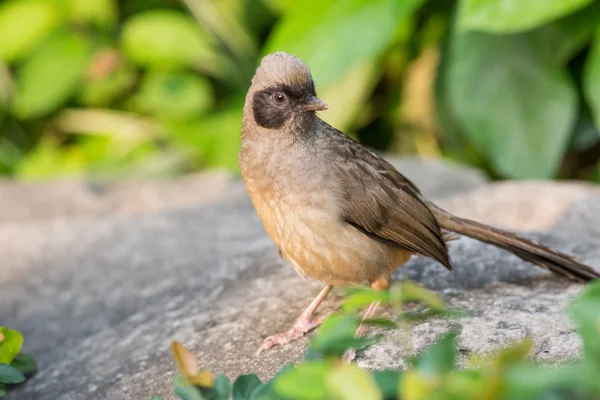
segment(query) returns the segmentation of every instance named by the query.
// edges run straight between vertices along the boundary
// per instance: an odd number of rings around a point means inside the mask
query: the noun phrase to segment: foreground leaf
[[[13,360],[10,365],[14,367],[26,376],[31,375],[37,371],[37,363],[35,359],[31,355],[24,353],[19,353]]]
[[[323,361],[318,361],[314,362],[306,362],[288,370],[281,374],[275,381],[274,388],[277,393],[287,398],[312,400],[316,400],[328,398],[328,393],[327,386],[325,382],[326,375],[330,367],[330,363]]]
[[[361,369],[354,364],[342,364],[334,367],[326,376],[326,382],[330,393],[341,400],[378,400],[383,398],[381,393],[374,380],[369,373]]]
[[[0,364],[0,383],[11,384],[15,384],[23,382],[25,380],[25,376],[14,367],[4,364]]]
[[[20,351],[23,343],[23,338],[22,334],[18,331],[4,327],[0,327],[0,333],[1,337],[0,344],[0,364],[10,364]]]
[[[174,378],[174,393],[182,399],[180,400],[204,400],[200,389],[195,386],[184,376],[179,375]]]
[[[252,374],[242,375],[237,378],[233,384],[232,391],[232,400],[250,400],[251,393],[263,384],[256,375]]]

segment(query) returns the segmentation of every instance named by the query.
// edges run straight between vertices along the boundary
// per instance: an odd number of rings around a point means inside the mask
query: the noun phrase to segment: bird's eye
[[[286,95],[280,92],[275,92],[277,93],[273,94],[273,100],[276,104],[281,105],[286,103],[287,99]]]

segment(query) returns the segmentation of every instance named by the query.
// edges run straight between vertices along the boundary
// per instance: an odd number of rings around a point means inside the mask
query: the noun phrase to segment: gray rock
[[[160,207],[129,206],[125,199],[116,210],[103,206],[92,213],[74,203],[59,207],[68,195],[54,199],[57,212],[11,218],[8,212],[0,220],[0,255],[3,262],[0,278],[0,321],[25,333],[25,351],[36,355],[41,371],[7,399],[145,399],[155,393],[173,400],[171,379],[175,371],[168,349],[171,339],[180,340],[197,355],[202,365],[232,376],[254,372],[266,379],[287,362],[301,360],[307,339],[264,353],[259,359],[253,355],[265,336],[286,329],[319,289],[318,283],[307,283],[280,259],[237,181],[229,181],[201,207],[193,207],[192,199],[174,201],[173,210],[166,199]],[[461,330],[460,343],[465,354],[486,353],[521,337],[532,336],[536,342],[538,359],[556,362],[577,356],[580,344],[562,310],[567,301],[578,293],[582,286],[558,280],[508,254],[469,239],[461,239],[450,246],[457,273],[450,275],[427,259],[414,259],[399,273],[440,291],[451,305],[467,310],[468,317],[455,321],[433,320],[388,333],[385,341],[358,356],[360,364],[374,368],[403,365],[404,356],[421,350],[452,325]],[[592,244],[600,238],[598,227],[600,200],[594,199],[577,203],[560,219],[555,230],[535,237],[579,256],[600,267],[598,250]],[[458,171],[446,177],[443,169],[424,162],[413,173],[406,172],[428,195],[442,197],[451,188],[465,187]],[[156,192],[185,189],[193,183],[179,186],[175,183],[153,184]],[[321,312],[333,311],[340,298],[331,295]],[[32,200],[14,195],[12,202],[32,205]],[[444,183],[444,190],[438,193],[434,178]],[[30,196],[42,194],[32,185]],[[199,185],[194,193],[201,197],[204,192]]]

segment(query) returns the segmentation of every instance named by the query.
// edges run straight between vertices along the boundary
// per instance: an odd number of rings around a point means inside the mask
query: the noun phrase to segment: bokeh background
[[[261,55],[282,49],[302,58],[312,70],[320,97],[331,106],[321,117],[368,145],[386,152],[448,158],[485,169],[494,179],[573,178],[600,181],[600,2],[591,0],[83,0],[1,0],[0,5],[0,175],[31,181],[75,176],[101,178],[172,176],[202,169],[223,168],[236,172],[243,99]]]

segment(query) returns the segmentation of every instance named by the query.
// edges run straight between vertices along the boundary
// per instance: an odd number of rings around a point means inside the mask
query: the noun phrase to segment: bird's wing
[[[341,199],[340,218],[371,237],[397,246],[415,253],[433,258],[451,270],[451,265],[445,240],[435,217],[422,199],[417,187],[402,175],[390,164],[377,155],[353,141],[342,143],[335,153],[342,155],[335,164],[336,173],[343,184],[339,190]]]

